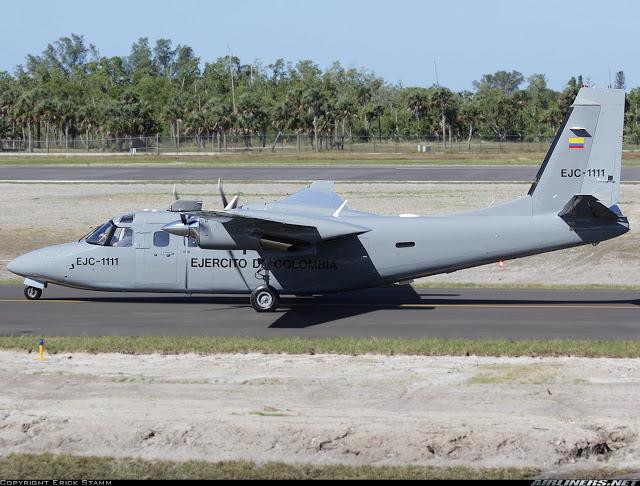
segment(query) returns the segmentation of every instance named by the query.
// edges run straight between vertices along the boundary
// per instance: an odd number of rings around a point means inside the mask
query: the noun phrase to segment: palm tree
[[[289,99],[284,99],[274,106],[271,111],[270,116],[272,126],[278,131],[272,146],[272,151],[274,151],[277,144],[282,136],[284,131],[292,129],[294,127],[296,118],[295,107]]]
[[[352,140],[352,123],[353,117],[357,114],[357,110],[354,101],[348,97],[344,96],[338,100],[336,104],[336,108],[337,116],[341,119],[342,135],[343,141],[345,137],[345,125],[347,124],[349,128],[349,135]]]
[[[49,138],[52,126],[55,122],[59,111],[58,101],[49,95],[38,101],[36,106],[36,110],[38,114],[38,119],[45,123],[45,148],[47,153],[49,152],[50,142]]]
[[[217,134],[218,149],[223,148],[226,152],[227,148],[227,136],[228,132],[236,123],[236,117],[234,114],[232,105],[228,101],[221,97],[213,97],[206,102],[203,108],[207,122],[207,125],[211,131]]]
[[[89,151],[90,132],[96,128],[97,122],[97,118],[95,110],[93,106],[88,104],[80,106],[77,112],[77,116],[79,123],[79,128],[84,131],[86,137],[85,142],[86,150]]]
[[[36,107],[38,102],[36,95],[35,90],[30,90],[23,93],[18,99],[14,107],[16,118],[22,126],[27,128],[28,144],[28,151],[32,153],[34,148],[33,139],[33,126],[37,118],[37,111]]]
[[[309,115],[312,122],[311,132],[313,136],[313,145],[315,150],[319,150],[318,141],[318,119],[322,114],[322,108],[325,101],[324,94],[317,86],[312,86],[305,90],[301,99],[302,105]]]
[[[441,121],[441,125],[443,146],[446,147],[447,143],[446,130],[448,125],[450,130],[450,134],[449,138],[451,143],[451,127],[453,118],[452,113],[455,109],[455,101],[453,93],[449,89],[442,87],[435,87],[431,95],[431,106],[436,110],[440,117]]]

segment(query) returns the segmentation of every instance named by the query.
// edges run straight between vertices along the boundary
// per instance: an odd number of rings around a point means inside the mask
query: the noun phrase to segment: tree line
[[[30,151],[36,143],[47,148],[52,140],[63,145],[79,139],[83,144],[96,139],[124,139],[128,137],[190,137],[203,147],[209,143],[225,147],[230,137],[264,145],[285,136],[307,137],[315,148],[337,147],[347,138],[425,138],[446,145],[479,137],[494,140],[543,141],[553,136],[583,83],[582,76],[572,77],[561,93],[550,89],[543,73],[526,77],[516,71],[501,71],[485,75],[473,83],[473,90],[456,92],[442,86],[408,87],[389,83],[365,69],[346,68],[337,62],[324,71],[309,59],[293,63],[280,59],[265,66],[259,61],[245,65],[237,56],[228,55],[211,62],[202,62],[191,47],[160,38],[153,44],[145,37],[135,42],[127,56],[104,57],[80,35],[73,34],[49,44],[40,55],[31,55],[11,73],[0,72],[0,139],[22,140]],[[628,92],[626,134],[632,143],[640,143],[640,87]],[[616,74],[615,87],[626,88],[623,71]]]

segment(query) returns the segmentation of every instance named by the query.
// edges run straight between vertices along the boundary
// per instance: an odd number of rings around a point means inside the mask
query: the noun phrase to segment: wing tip
[[[330,181],[322,180],[320,181],[316,181],[312,183],[309,187],[313,190],[319,192],[335,192],[335,181]]]

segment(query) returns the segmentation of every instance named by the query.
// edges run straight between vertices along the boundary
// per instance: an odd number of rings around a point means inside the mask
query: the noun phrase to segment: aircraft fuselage
[[[283,294],[323,294],[373,287],[576,246],[597,243],[628,232],[628,225],[617,222],[600,222],[582,230],[570,227],[563,219],[554,215],[534,216],[527,212],[530,198],[526,197],[511,203],[513,216],[505,215],[503,208],[494,215],[491,209],[474,213],[443,217],[386,217],[351,211],[345,212],[343,219],[371,228],[370,232],[363,235],[326,242],[304,251],[293,253],[201,249],[189,238],[172,235],[162,231],[163,226],[175,220],[175,214],[167,211],[136,212],[132,223],[117,223],[117,228],[131,228],[132,240],[125,247],[96,245],[83,241],[45,248],[20,257],[10,264],[10,270],[33,281],[84,289],[121,292],[212,293],[249,293],[263,282],[261,271],[264,261],[268,262],[271,274],[271,285]]]

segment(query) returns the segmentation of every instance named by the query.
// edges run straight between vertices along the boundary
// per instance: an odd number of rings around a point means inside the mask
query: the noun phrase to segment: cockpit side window
[[[113,247],[133,247],[133,228],[119,228],[118,226],[115,230],[109,244]]]
[[[113,222],[111,220],[101,226],[92,233],[86,238],[86,242],[93,245],[103,246],[107,246],[116,228]]]

